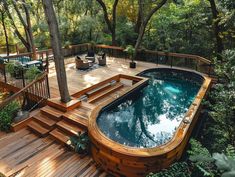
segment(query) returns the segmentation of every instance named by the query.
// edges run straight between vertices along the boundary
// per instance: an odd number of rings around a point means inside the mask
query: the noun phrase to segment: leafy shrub
[[[10,62],[6,64],[6,71],[12,75],[13,76],[14,75],[14,71],[15,65],[13,62]]]
[[[167,169],[165,169],[160,172],[155,174],[151,173],[146,177],[190,177],[190,172],[188,164],[185,162],[177,162],[172,165]]]
[[[80,154],[88,153],[89,147],[89,140],[87,132],[85,133],[77,132],[79,133],[75,136],[70,137],[71,146],[74,148],[75,152],[79,153]]]
[[[210,122],[205,125],[204,132],[204,138],[207,139],[207,147],[213,152],[222,152],[229,144],[233,144],[235,141],[235,94],[235,50],[226,50],[223,54],[223,60],[214,60],[215,66],[215,71],[219,78],[218,83],[214,85],[213,90],[210,95],[210,104],[208,104],[210,112],[209,113]]]
[[[32,67],[28,69],[25,74],[26,79],[29,79],[31,81],[37,78],[41,73],[41,71],[36,67]]]
[[[191,140],[191,150],[188,151],[189,155],[190,155],[189,159],[192,163],[193,168],[193,175],[191,176],[208,176],[215,177],[213,176],[231,177],[235,176],[235,149],[234,147],[230,145],[226,148],[225,153],[214,153],[211,155],[207,149],[201,145],[201,143],[195,140]]]
[[[8,132],[13,121],[13,119],[16,113],[19,109],[20,107],[18,102],[14,101],[10,103],[6,106],[0,111],[0,130],[3,131]]]
[[[10,62],[6,64],[6,70],[9,74],[10,73],[11,76],[20,77],[22,69],[23,69],[23,67],[20,62]]]
[[[217,173],[216,171],[216,168],[213,162],[214,162],[214,160],[211,155],[209,151],[204,147],[203,147],[201,143],[193,139],[190,140],[191,148],[191,149],[187,151],[189,155],[189,159],[192,163],[192,167],[193,167],[192,171],[193,175],[191,176],[215,176],[213,175]]]

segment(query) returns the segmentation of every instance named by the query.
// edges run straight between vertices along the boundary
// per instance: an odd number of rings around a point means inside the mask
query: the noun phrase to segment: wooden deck
[[[67,78],[69,90],[69,91],[71,95],[86,88],[98,83],[102,81],[118,74],[136,75],[138,73],[144,70],[158,66],[155,64],[146,62],[142,62],[138,61],[137,64],[137,68],[133,69],[129,69],[129,64],[130,60],[111,57],[107,57],[107,66],[95,66],[93,69],[86,71],[77,70],[75,67],[74,57],[73,57],[65,59]],[[56,76],[54,65],[51,61],[50,63],[49,76],[49,82],[51,94],[51,97],[54,98],[59,97],[59,93]]]
[[[106,176],[106,173],[102,169],[97,166],[93,160],[89,155],[83,156],[77,154],[69,150],[63,146],[56,143],[51,137],[40,138],[26,129],[23,129],[18,132],[9,134],[0,138],[0,172],[7,176],[28,177],[32,176],[33,177],[52,177],[87,176]]]
[[[36,130],[36,134],[26,128],[15,133],[0,136],[0,172],[8,176],[40,176],[52,177],[56,176],[60,177],[77,176],[105,176],[107,175],[94,161],[89,155],[83,156],[68,150],[65,146],[69,136],[80,130],[84,131],[90,115],[91,111],[99,105],[111,98],[114,99],[125,91],[129,89],[130,86],[122,85],[119,83],[111,87],[101,88],[102,92],[96,91],[96,94],[89,92],[88,102],[83,102],[78,108],[65,112],[58,111],[48,105],[39,111],[36,116],[33,116],[31,122],[27,125],[29,129]],[[65,60],[68,84],[70,94],[77,98],[81,96],[75,94],[84,89],[92,86],[118,74],[135,75],[140,72],[147,69],[156,67],[156,64],[144,62],[137,62],[137,69],[129,69],[129,60],[107,57],[107,66],[100,66],[96,65],[93,69],[86,71],[77,70],[75,67],[74,57]],[[49,79],[51,98],[58,98],[59,94],[54,63],[50,62]]]

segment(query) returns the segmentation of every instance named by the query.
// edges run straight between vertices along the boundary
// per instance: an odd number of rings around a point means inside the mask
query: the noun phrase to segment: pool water
[[[97,123],[101,131],[109,138],[121,144],[128,146],[142,148],[149,148],[159,146],[169,141],[173,136],[176,130],[184,117],[184,116],[199,90],[201,85],[201,81],[187,76],[181,77],[185,74],[174,72],[164,73],[161,71],[150,71],[142,74],[142,76],[150,78],[149,83],[146,87],[129,95],[116,104],[106,108],[101,112],[97,120]]]

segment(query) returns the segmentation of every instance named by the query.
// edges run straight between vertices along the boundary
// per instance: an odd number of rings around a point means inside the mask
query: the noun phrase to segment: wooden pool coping
[[[185,115],[184,119],[187,118],[187,122],[182,121],[176,131],[173,137],[166,143],[162,145],[156,147],[150,148],[138,148],[126,146],[118,143],[110,139],[102,133],[98,126],[96,121],[101,110],[106,106],[117,100],[117,98],[109,99],[108,101],[104,102],[98,106],[92,112],[89,119],[88,128],[89,136],[92,140],[93,138],[100,143],[105,147],[111,151],[115,152],[129,156],[136,157],[149,157],[160,156],[166,154],[175,149],[179,147],[187,133],[189,128],[192,126],[193,122],[195,122],[194,118],[198,111],[202,101],[209,89],[211,85],[211,81],[212,79],[198,72],[186,69],[177,69],[178,70],[189,71],[197,74],[201,76],[204,80],[194,100]],[[146,81],[142,80],[137,83],[132,87],[122,93],[121,97],[127,94],[143,84]]]

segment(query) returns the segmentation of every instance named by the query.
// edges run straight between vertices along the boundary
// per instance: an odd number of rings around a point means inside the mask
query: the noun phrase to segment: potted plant
[[[128,45],[125,49],[124,51],[128,53],[126,54],[128,54],[130,59],[131,59],[130,66],[130,68],[136,68],[136,62],[134,62],[134,55],[135,49],[132,45]]]
[[[89,150],[89,141],[88,134],[86,131],[85,133],[77,132],[79,133],[75,136],[70,137],[70,139],[71,145],[75,152],[79,153],[80,154],[87,154]]]

